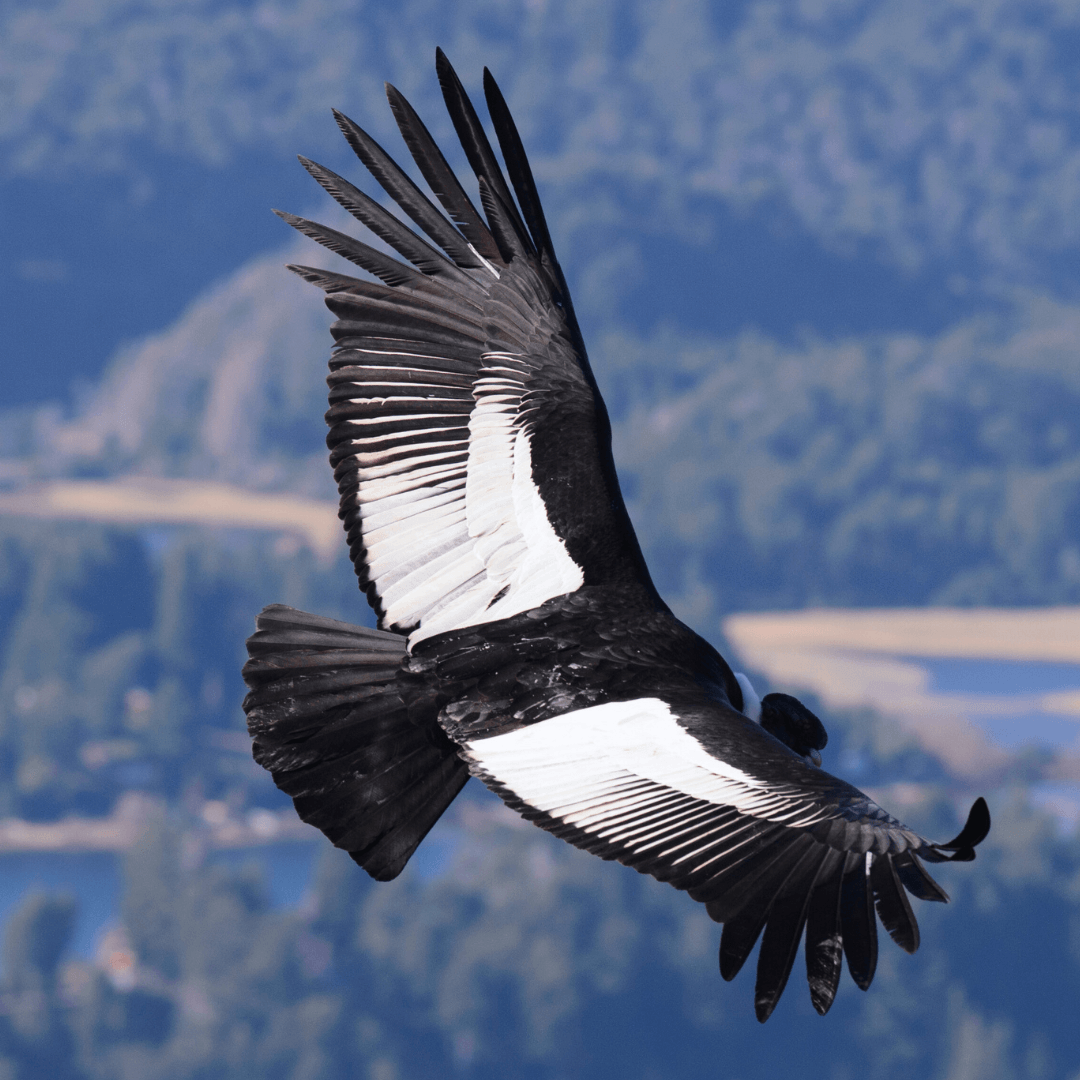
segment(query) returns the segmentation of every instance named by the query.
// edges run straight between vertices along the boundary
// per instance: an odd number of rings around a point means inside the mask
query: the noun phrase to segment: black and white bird
[[[615,477],[609,418],[595,381],[518,132],[497,85],[485,70],[484,90],[506,175],[457,76],[440,50],[436,68],[447,108],[480,191],[478,211],[412,107],[393,86],[386,93],[404,141],[441,210],[371,137],[345,116],[334,114],[348,144],[416,229],[336,174],[301,157],[302,164],[330,195],[401,258],[309,220],[281,213],[287,222],[368,273],[364,279],[301,266],[289,268],[326,291],[335,345],[330,361],[328,439],[351,557],[381,629],[371,630],[276,605],[259,614],[244,672],[254,756],[293,799],[298,812],[379,881],[393,878],[472,775],[523,816],[572,844],[688,891],[722,927],[720,970],[733,979],[760,937],[755,1000],[758,1019],[767,1020],[783,991],[805,929],[805,959],[813,1006],[824,1015],[836,994],[844,956],[855,983],[867,989],[876,970],[878,918],[900,947],[913,953],[920,935],[908,898],[947,900],[922,863],[970,859],[990,827],[986,803],[978,799],[960,836],[942,845],[923,839],[850,785],[818,768],[826,737],[819,720],[793,697],[757,694],[714,648],[673,616],[650,579]]]

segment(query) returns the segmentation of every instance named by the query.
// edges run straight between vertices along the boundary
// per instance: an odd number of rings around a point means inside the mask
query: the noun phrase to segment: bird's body
[[[904,889],[923,899],[946,899],[919,860],[969,859],[990,824],[981,799],[961,836],[945,846],[920,838],[854,788],[811,764],[826,738],[818,720],[793,698],[773,693],[758,703],[715,649],[674,617],[653,586],[622,500],[611,454],[610,429],[517,132],[495,83],[485,74],[487,99],[518,205],[457,76],[439,53],[439,75],[451,117],[478,180],[484,217],[474,208],[415,113],[392,87],[387,92],[406,143],[447,216],[441,213],[370,137],[342,116],[338,122],[359,157],[427,239],[333,173],[305,160],[309,172],[348,210],[408,261],[402,262],[333,230],[283,214],[291,223],[379,278],[381,284],[303,267],[293,268],[326,290],[335,322],[328,437],[351,555],[382,630],[369,630],[276,606],[264,610],[249,645],[247,712],[256,756],[308,820],[378,879],[393,878],[472,774],[526,817],[574,844],[684,888],[723,924],[721,971],[732,978],[764,931],[755,993],[758,1017],[767,1018],[784,988],[805,926],[807,974],[815,1007],[824,1013],[835,996],[843,954],[858,985],[869,986],[876,959],[876,915],[904,949],[917,948],[918,932]]]

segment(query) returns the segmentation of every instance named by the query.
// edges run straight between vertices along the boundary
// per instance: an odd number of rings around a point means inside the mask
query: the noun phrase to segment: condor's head
[[[743,694],[744,713],[789,748],[814,766],[821,767],[820,751],[827,745],[827,734],[821,720],[796,698],[782,693],[771,693],[760,699],[747,676],[739,672],[735,675]]]

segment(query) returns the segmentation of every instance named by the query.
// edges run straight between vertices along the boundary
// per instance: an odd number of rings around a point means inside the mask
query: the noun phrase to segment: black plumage
[[[734,978],[760,940],[754,1003],[759,1020],[770,1016],[787,982],[802,939],[812,1003],[823,1014],[835,998],[843,956],[857,985],[869,987],[877,962],[877,919],[908,952],[918,947],[918,929],[908,898],[947,900],[921,861],[968,860],[990,826],[986,805],[978,800],[961,835],[944,846],[921,838],[853,787],[817,768],[827,737],[819,719],[788,694],[768,694],[761,702],[710,645],[675,618],[654,588],[618,488],[606,409],[593,376],[520,136],[491,73],[484,72],[485,96],[509,180],[458,77],[440,51],[436,66],[446,105],[478,186],[480,212],[410,105],[392,86],[386,92],[406,145],[441,210],[370,136],[345,116],[334,114],[349,145],[422,236],[351,182],[305,158],[300,161],[323,188],[397,255],[287,213],[284,220],[369,273],[376,281],[300,266],[290,268],[323,290],[334,315],[327,436],[351,558],[382,629],[368,630],[275,605],[260,614],[244,671],[255,758],[293,798],[298,812],[378,879],[393,878],[472,774],[524,816],[568,842],[685,890],[724,926],[720,948],[721,975]]]
[[[787,694],[771,693],[762,698],[759,722],[763,728],[799,755],[808,758],[816,765],[821,765],[820,752],[827,746],[827,733],[819,718],[797,699]]]

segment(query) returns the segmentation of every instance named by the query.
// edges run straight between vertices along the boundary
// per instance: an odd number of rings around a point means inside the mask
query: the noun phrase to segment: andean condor
[[[712,646],[672,616],[650,578],[615,477],[608,416],[595,381],[520,138],[497,84],[485,70],[485,96],[512,190],[455,71],[440,50],[436,67],[447,109],[479,186],[478,211],[412,107],[393,86],[386,94],[406,144],[441,211],[374,140],[347,117],[334,114],[348,144],[417,230],[327,168],[300,158],[321,187],[401,258],[313,222],[282,213],[287,222],[369,273],[367,280],[297,265],[289,268],[324,289],[334,315],[327,438],[352,560],[381,629],[374,631],[274,604],[259,614],[244,672],[254,757],[294,801],[297,812],[378,880],[393,879],[472,774],[528,819],[579,847],[685,889],[723,927],[719,969],[731,980],[761,937],[755,992],[756,1016],[767,1020],[783,991],[805,929],[805,957],[812,1004],[823,1015],[834,1000],[844,955],[855,983],[867,989],[876,970],[877,917],[900,947],[913,953],[920,937],[908,898],[947,900],[922,863],[970,859],[990,827],[986,803],[978,799],[960,836],[942,845],[923,839],[853,787],[816,767],[826,737],[818,718],[786,694],[758,697]]]

